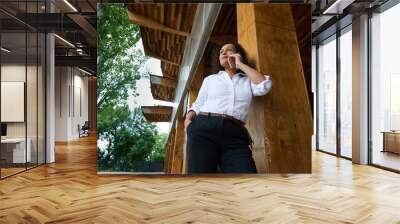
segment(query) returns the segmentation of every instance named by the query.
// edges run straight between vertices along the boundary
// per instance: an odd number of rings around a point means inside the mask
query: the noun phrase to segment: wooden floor
[[[19,168],[1,168],[1,176],[2,178],[5,177],[21,172],[26,170],[25,166],[24,168],[17,167]]]
[[[389,152],[383,152],[376,150],[373,155],[373,163],[379,165],[393,169],[398,170],[400,170],[400,154],[397,154]]]
[[[25,170],[34,168],[38,165],[36,164],[30,164],[28,163],[26,168],[24,164],[22,165],[18,165],[18,167],[2,167],[0,171],[1,171],[1,178],[4,178],[21,172],[25,171]]]
[[[336,158],[332,156],[317,152],[313,153],[313,174],[309,175],[218,176],[188,177],[98,176],[96,172],[96,138],[84,138],[86,139],[68,144],[58,144],[56,152],[57,163],[39,167],[21,174],[0,181],[0,223],[173,223],[323,223],[400,223],[400,175],[369,166],[352,165],[350,161]]]

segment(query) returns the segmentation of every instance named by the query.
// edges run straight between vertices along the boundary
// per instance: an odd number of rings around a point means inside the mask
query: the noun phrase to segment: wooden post
[[[168,173],[171,174],[172,168],[173,157],[174,153],[175,143],[176,125],[176,120],[174,124],[173,123],[174,128],[172,129],[171,130],[172,134],[170,142],[171,140],[171,142],[169,150],[169,156],[168,169]]]
[[[292,16],[290,4],[237,4],[238,41],[245,49],[255,68],[265,74],[270,74],[273,82],[272,89],[266,96],[258,97],[253,101],[249,114],[247,126],[255,141],[255,147],[253,152],[258,170],[262,173],[311,173],[311,151],[312,119],[299,49],[296,34],[296,30]]]
[[[172,123],[171,134],[169,137],[165,146],[166,148],[165,152],[164,167],[164,173],[166,174],[170,174],[171,172],[172,156],[172,152],[174,147],[175,135],[175,125],[173,124]]]
[[[172,151],[173,156],[171,161],[172,165],[171,172],[173,174],[180,174],[182,173],[183,155],[183,147],[185,139],[184,123],[184,119],[182,115],[182,109],[178,110],[178,117],[176,122],[174,147]]]

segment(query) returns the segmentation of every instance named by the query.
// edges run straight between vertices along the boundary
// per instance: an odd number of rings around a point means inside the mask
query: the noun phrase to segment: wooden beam
[[[177,76],[169,73],[163,72],[162,73],[163,77],[171,79],[176,81],[176,79],[172,77],[176,77]]]
[[[167,63],[171,64],[175,66],[179,66],[178,67],[181,65],[175,62],[171,61],[170,61],[166,59],[159,57],[155,57],[153,58],[159,59],[159,60],[164,62]]]
[[[132,23],[140,25],[140,26],[152,29],[158,30],[169,33],[186,37],[189,36],[189,33],[172,28],[158,22],[150,19],[144,16],[134,13],[129,10],[127,10],[129,18]]]
[[[148,47],[144,45],[144,49],[145,53],[147,56],[155,58],[166,63],[173,64],[171,65],[178,66],[179,68],[180,64],[179,63],[171,61],[167,59],[162,58],[161,56],[153,52],[152,50],[148,49]]]
[[[173,79],[165,77],[158,76],[154,75],[150,75],[150,82],[153,84],[155,84],[163,86],[172,88],[176,88],[177,84],[177,81]]]
[[[141,106],[143,113],[154,114],[160,114],[167,115],[172,113],[172,107],[166,106]]]

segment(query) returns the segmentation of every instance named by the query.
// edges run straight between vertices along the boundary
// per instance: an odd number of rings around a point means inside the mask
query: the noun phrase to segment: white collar
[[[232,77],[232,78],[236,76],[239,76],[241,78],[246,76],[246,75],[240,72],[235,73]],[[230,78],[228,73],[224,70],[220,70],[219,73],[220,74],[221,73],[225,73],[225,75],[229,78]]]

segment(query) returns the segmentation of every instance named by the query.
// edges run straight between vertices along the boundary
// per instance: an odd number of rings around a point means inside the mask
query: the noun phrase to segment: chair
[[[78,125],[79,134],[79,138],[83,137],[87,137],[89,134],[90,125],[89,121],[85,121],[84,125],[81,128],[79,124]]]

